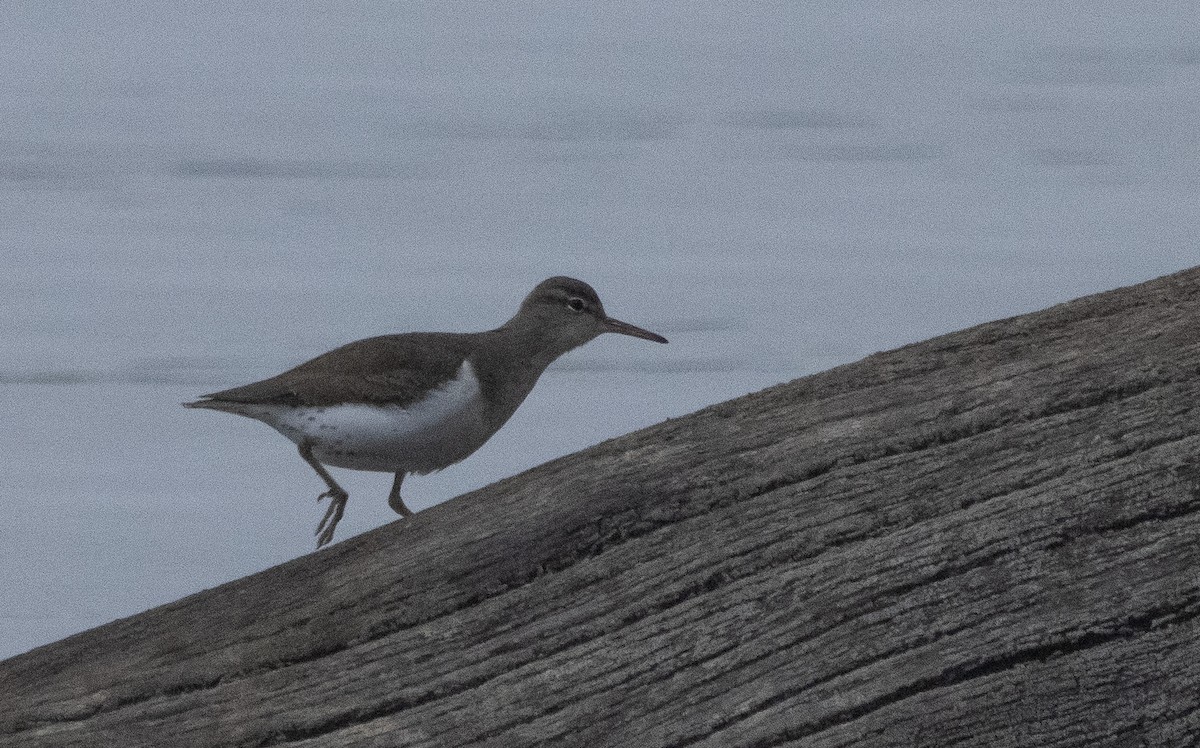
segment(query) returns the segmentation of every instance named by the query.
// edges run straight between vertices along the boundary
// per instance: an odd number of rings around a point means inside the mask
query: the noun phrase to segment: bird
[[[550,364],[564,354],[608,332],[666,344],[666,337],[608,316],[595,290],[582,280],[556,275],[534,286],[512,318],[495,329],[474,333],[413,332],[376,336],[345,344],[270,378],[201,396],[183,407],[219,411],[259,420],[295,443],[302,459],[317,473],[327,488],[316,500],[330,500],[315,533],[318,549],[331,542],[350,498],[326,466],[395,474],[387,502],[396,513],[408,518],[413,514],[400,495],[404,476],[428,474],[453,465],[471,455],[509,420]]]

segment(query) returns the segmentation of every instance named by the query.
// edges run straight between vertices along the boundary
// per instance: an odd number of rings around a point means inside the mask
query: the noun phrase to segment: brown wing
[[[318,406],[349,402],[360,403],[391,403],[404,406],[421,399],[428,390],[441,386],[455,377],[470,350],[467,335],[449,334],[409,333],[364,339],[333,350],[274,377],[247,385],[205,395],[196,405],[203,407],[205,402],[304,405]]]

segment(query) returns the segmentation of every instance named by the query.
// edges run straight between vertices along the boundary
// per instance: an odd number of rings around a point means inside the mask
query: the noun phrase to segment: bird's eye
[[[576,297],[572,297],[567,300],[567,307],[576,312],[582,312],[586,306],[582,299]]]

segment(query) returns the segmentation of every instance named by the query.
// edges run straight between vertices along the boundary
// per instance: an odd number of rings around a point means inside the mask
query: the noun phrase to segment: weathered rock
[[[1200,268],[880,354],[618,438],[286,564],[0,663],[0,744],[7,746],[832,746],[1185,745],[1200,737]]]

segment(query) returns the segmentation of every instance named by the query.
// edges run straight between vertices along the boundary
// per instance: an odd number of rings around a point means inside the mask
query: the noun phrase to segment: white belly
[[[491,434],[486,424],[478,379],[468,362],[464,362],[456,378],[423,399],[404,408],[388,405],[351,404],[317,407],[308,406],[264,409],[257,413],[245,413],[267,423],[295,443],[309,442],[318,461],[333,466],[362,470],[423,474],[444,468],[465,458],[481,446]]]

